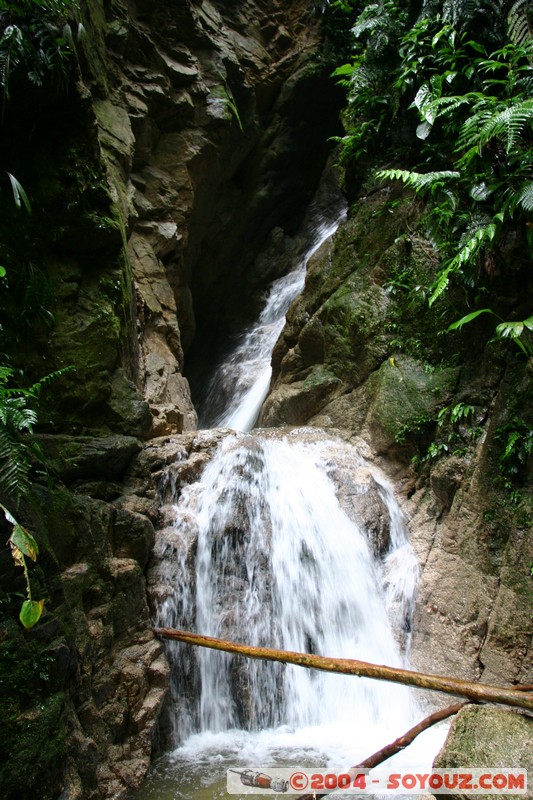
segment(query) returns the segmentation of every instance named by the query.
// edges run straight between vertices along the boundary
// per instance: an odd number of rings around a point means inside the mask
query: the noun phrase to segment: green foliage
[[[472,405],[459,402],[453,405],[446,406],[439,411],[436,421],[435,439],[429,445],[424,455],[416,455],[412,461],[414,465],[419,465],[433,461],[445,454],[462,455],[466,450],[468,444],[477,438],[481,431],[479,425],[471,424],[476,414],[476,408]]]
[[[8,382],[12,377],[15,371],[6,367],[0,367],[0,482],[3,491],[17,505],[23,495],[29,491],[29,473],[33,451],[31,445],[23,439],[23,434],[32,432],[37,419],[36,413],[27,403],[36,397],[31,390],[17,390],[8,386]]]
[[[19,616],[21,622],[26,629],[32,628],[40,619],[44,605],[44,599],[34,600],[32,594],[30,578],[26,559],[28,558],[35,562],[39,553],[38,544],[32,535],[13,516],[0,502],[0,509],[3,513],[7,522],[12,526],[11,534],[8,540],[14,563],[23,569],[26,582],[27,599],[23,602]]]
[[[8,172],[7,175],[11,185],[15,204],[17,208],[25,207],[27,212],[31,215],[31,205],[25,190],[22,185],[15,176]]]
[[[349,91],[343,162],[349,165],[356,158],[371,156],[375,160],[418,158],[410,170],[404,167],[377,171],[378,178],[402,181],[427,197],[427,234],[441,255],[441,268],[428,290],[429,305],[435,304],[452,282],[468,291],[497,274],[531,259],[533,232],[533,52],[531,4],[518,0],[506,16],[504,3],[494,0],[425,1],[420,5],[386,1],[365,4],[354,26],[353,59],[335,72]],[[528,325],[502,322],[495,336],[513,339],[523,351],[529,349],[520,335]],[[508,263],[505,248],[511,238],[523,242],[521,262]]]
[[[231,116],[235,119],[242,133],[243,131],[243,125],[236,102],[231,91],[226,84],[215,88],[212,93],[213,99],[220,101],[229,112]]]
[[[30,406],[37,401],[42,390],[49,383],[71,369],[60,370],[44,377],[27,389],[17,388],[9,385],[15,372],[8,367],[0,366],[0,484],[2,495],[16,507],[30,491],[30,468],[34,459],[43,459],[40,450],[36,443],[29,438],[37,421],[36,410]],[[26,591],[27,597],[22,606],[19,617],[25,628],[32,628],[41,616],[45,600],[33,600],[27,558],[36,562],[39,551],[38,545],[31,533],[21,525],[10,510],[0,502],[0,509],[11,528],[11,532],[8,541],[15,564],[23,569],[26,582]]]
[[[65,696],[59,689],[56,673],[54,653],[43,649],[43,642],[28,634],[11,620],[5,620],[0,623],[0,718],[2,722],[0,729],[0,795],[3,800],[19,800],[32,797],[42,800],[55,800],[58,796],[57,779],[65,753]]]
[[[30,485],[29,476],[32,458],[40,458],[40,451],[35,442],[27,438],[27,434],[31,434],[37,421],[37,414],[32,406],[37,402],[43,387],[67,372],[72,371],[72,367],[56,371],[45,376],[28,388],[15,387],[9,384],[15,374],[13,369],[0,365],[0,483],[3,493],[12,499],[17,506],[22,497],[28,493]]]
[[[454,171],[446,171],[423,173],[398,169],[390,169],[386,170],[380,170],[375,174],[378,178],[391,180],[396,179],[401,180],[408,185],[412,186],[417,191],[428,189],[433,192],[445,185],[447,181],[459,178],[461,173]]]
[[[517,485],[521,485],[527,473],[528,460],[533,452],[533,429],[525,422],[523,418],[515,415],[504,425],[499,428],[496,434],[496,439],[501,443],[503,450],[499,458],[499,479],[507,490],[513,490]]]
[[[346,136],[338,140],[343,144],[342,158],[343,162],[366,155],[376,149],[377,137],[383,135],[398,110],[401,94],[389,77],[398,67],[397,41],[407,28],[407,14],[395,0],[383,0],[375,3],[367,3],[356,19],[352,29],[354,42],[351,63],[339,66],[333,74],[347,90],[348,105],[345,114]]]
[[[533,349],[531,343],[525,339],[521,338],[525,331],[533,331],[533,315],[528,318],[520,321],[503,321],[495,327],[495,337],[503,339],[508,338],[514,341],[523,353],[528,357],[533,355]],[[490,314],[497,317],[499,316],[490,308],[479,309],[466,315],[449,326],[448,331],[459,330],[465,325],[473,321],[482,314]]]
[[[508,17],[508,35],[513,43],[525,45],[533,36],[533,11],[530,0],[516,0],[510,10]]]
[[[72,26],[69,19],[77,7],[77,0],[0,0],[0,83],[5,97],[9,98],[11,79],[21,73],[32,84],[42,87],[49,78],[53,78],[58,86],[63,86],[66,82],[68,74],[68,65],[74,51]],[[83,33],[82,27],[78,26],[78,36]]]

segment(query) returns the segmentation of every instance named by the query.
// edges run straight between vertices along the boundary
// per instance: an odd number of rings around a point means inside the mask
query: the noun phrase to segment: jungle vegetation
[[[425,197],[427,233],[440,255],[441,265],[433,283],[427,287],[429,304],[435,303],[452,282],[464,288],[468,311],[449,328],[456,331],[485,313],[495,316],[495,336],[514,340],[525,356],[533,355],[530,333],[533,329],[532,308],[508,319],[494,294],[493,279],[503,273],[516,276],[530,269],[533,244],[533,6],[528,0],[517,0],[511,4],[498,0],[428,0],[406,3],[389,0],[362,3],[340,0],[332,5],[336,14],[343,13],[352,20],[352,50],[349,61],[336,69],[335,75],[348,90],[341,160],[350,179],[360,181],[366,166],[383,165],[375,173],[376,178],[401,181]]]

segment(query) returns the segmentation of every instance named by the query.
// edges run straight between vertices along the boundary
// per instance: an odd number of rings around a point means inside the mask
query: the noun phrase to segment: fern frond
[[[443,116],[454,112],[460,106],[471,102],[471,98],[468,94],[463,96],[442,97],[435,101],[436,108],[438,112],[438,116]]]
[[[473,234],[469,236],[461,247],[457,254],[439,274],[433,288],[432,294],[429,300],[430,307],[440,295],[444,292],[448,285],[451,274],[455,272],[459,272],[464,265],[468,263],[472,263],[484,245],[493,240],[497,233],[499,220],[491,222],[483,227],[479,227]]]
[[[456,171],[437,171],[426,173],[421,173],[398,169],[389,169],[387,170],[381,170],[376,173],[376,176],[381,179],[400,180],[406,184],[411,186],[417,191],[422,191],[426,189],[433,189],[450,180],[456,179],[460,177],[460,173]]]
[[[533,211],[533,181],[530,181],[523,186],[512,201],[512,207],[521,206],[526,211]]]
[[[452,271],[457,271],[458,267],[453,264],[452,262],[438,274],[437,279],[434,285],[432,294],[429,300],[429,306],[432,306],[433,304],[443,292],[447,289]]]
[[[373,3],[366,7],[364,11],[360,15],[356,23],[352,29],[352,33],[355,38],[358,38],[367,31],[375,29],[379,25],[383,18],[383,11],[379,3]]]
[[[490,103],[487,98],[480,98],[475,105],[472,113],[464,122],[459,132],[457,143],[458,149],[470,149],[479,147],[479,133],[482,127],[489,122],[494,113],[494,102]]]
[[[2,492],[11,497],[18,502],[22,496],[28,492],[29,486],[30,452],[26,444],[16,439],[0,424],[0,485]]]
[[[502,139],[506,139],[506,150],[508,154],[511,151],[520,137],[524,129],[533,119],[533,99],[528,99],[518,103],[514,102],[514,104],[497,112],[489,119],[484,124],[479,133],[479,141],[481,145],[485,144],[491,139],[497,137]]]
[[[5,398],[0,405],[0,422],[5,426],[8,431],[19,432],[27,431],[32,432],[33,428],[37,421],[37,415],[33,410],[26,407],[26,400],[23,398]]]
[[[507,26],[509,38],[514,44],[523,45],[527,43],[533,36],[533,11],[530,0],[516,0],[509,12],[507,19]]]

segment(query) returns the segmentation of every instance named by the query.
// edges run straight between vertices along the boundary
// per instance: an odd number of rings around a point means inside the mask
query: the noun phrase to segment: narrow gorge
[[[176,774],[195,796],[195,761],[217,772],[216,755],[296,759],[303,750],[320,760],[348,766],[391,740],[444,701],[440,696],[377,683],[228,658],[158,640],[153,625],[167,624],[255,644],[398,665],[504,686],[532,685],[531,349],[523,352],[508,339],[491,340],[489,316],[445,334],[466,309],[464,289],[452,285],[436,306],[429,306],[427,290],[439,267],[438,248],[427,232],[424,201],[407,188],[377,180],[368,164],[339,167],[338,143],[346,123],[346,91],[333,76],[349,33],[326,2],[235,0],[80,0],[68,22],[76,55],[63,86],[35,82],[13,70],[0,125],[3,170],[18,180],[32,202],[30,215],[1,184],[1,329],[4,360],[23,387],[59,371],[40,391],[29,492],[17,505],[16,516],[38,541],[39,557],[29,566],[33,597],[45,598],[41,621],[26,631],[17,620],[26,582],[7,545],[0,552],[1,797],[11,800],[124,800],[174,797]],[[531,717],[488,705],[461,711],[438,765],[518,766],[531,771]],[[513,269],[491,275],[494,291],[514,320],[527,318],[532,256],[510,235],[504,255]],[[446,734],[440,728],[408,758],[430,764]],[[403,117],[396,133],[402,154],[419,145]],[[143,783],[153,762],[166,765],[161,785]],[[181,747],[182,773],[161,755]],[[1,484],[0,504],[14,510],[13,498]],[[354,735],[355,716],[364,727],[364,736]],[[1,534],[11,536],[7,516]]]

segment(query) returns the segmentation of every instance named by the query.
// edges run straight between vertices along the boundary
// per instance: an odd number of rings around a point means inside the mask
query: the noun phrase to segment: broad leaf
[[[31,214],[31,205],[28,197],[23,187],[16,177],[11,174],[12,173],[7,172],[12,188],[15,204],[19,209],[23,203],[28,213]]]
[[[487,308],[475,311],[474,311],[453,323],[448,327],[447,332],[460,329],[464,325],[472,321],[480,315],[485,313],[496,314],[490,308]]]
[[[429,135],[432,129],[432,125],[429,121],[424,121],[418,125],[416,130],[416,134],[419,139],[425,140]]]
[[[29,557],[34,561],[36,561],[39,551],[38,545],[33,536],[24,528],[20,524],[16,523],[14,526],[9,542],[21,551],[24,555]]]
[[[497,335],[503,338],[510,337],[514,339],[518,338],[522,333],[524,329],[524,322],[520,321],[512,322],[507,321],[503,322],[496,327],[496,331]]]
[[[22,605],[19,617],[20,621],[26,629],[32,628],[38,621],[41,617],[44,605],[44,599],[38,601],[26,600]]]

